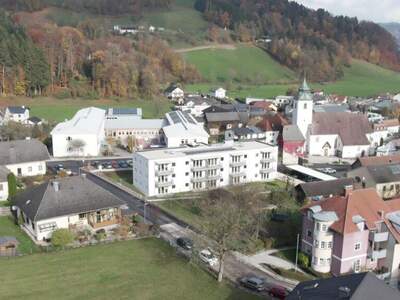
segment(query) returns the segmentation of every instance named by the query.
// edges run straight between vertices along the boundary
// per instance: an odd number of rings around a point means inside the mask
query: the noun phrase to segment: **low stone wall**
[[[9,207],[0,207],[0,216],[7,216],[11,215],[11,212]]]

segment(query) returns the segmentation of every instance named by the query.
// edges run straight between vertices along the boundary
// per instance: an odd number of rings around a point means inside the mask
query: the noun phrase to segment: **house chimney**
[[[350,296],[351,289],[350,288],[346,286],[341,286],[343,287],[339,287],[338,291],[339,293],[338,298],[341,299],[348,299]]]
[[[56,192],[58,192],[60,189],[60,183],[58,181],[54,181],[52,184],[55,191]]]
[[[348,196],[351,191],[353,191],[353,185],[346,185],[344,188],[345,196]]]
[[[384,212],[385,211],[382,210],[378,211],[378,214],[382,221],[384,218]]]

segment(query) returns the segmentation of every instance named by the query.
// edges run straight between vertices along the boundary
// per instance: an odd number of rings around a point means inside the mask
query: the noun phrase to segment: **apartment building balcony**
[[[369,257],[375,260],[386,258],[387,254],[387,250],[385,249],[378,249],[376,250],[370,250],[368,254]]]
[[[173,181],[172,180],[168,180],[166,181],[157,181],[156,183],[156,187],[166,187],[171,186],[173,185]]]
[[[274,169],[270,167],[271,168],[265,168],[260,170],[261,173],[270,173],[276,171]]]
[[[222,176],[218,174],[219,175],[214,175],[206,176],[191,178],[191,182],[203,182],[213,180],[218,180],[222,178]]]
[[[228,176],[232,177],[241,177],[246,176],[246,173],[244,172],[240,172],[236,173],[233,173]]]
[[[246,161],[238,161],[236,162],[230,162],[230,166],[233,167],[245,166],[246,165]]]
[[[191,171],[204,171],[209,170],[218,169],[222,168],[222,164],[216,164],[214,165],[207,165],[197,166],[193,166],[191,167]]]
[[[173,169],[165,169],[163,170],[156,170],[155,172],[156,176],[160,176],[171,175],[175,172],[174,171]]]
[[[261,158],[261,163],[265,163],[274,162],[275,160],[275,158],[274,157],[271,157],[267,158]]]
[[[384,242],[388,241],[389,233],[387,232],[370,232],[369,236],[369,240],[370,240],[376,243],[379,242]]]

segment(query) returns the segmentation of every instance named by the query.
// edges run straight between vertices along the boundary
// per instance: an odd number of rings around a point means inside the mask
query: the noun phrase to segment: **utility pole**
[[[297,272],[298,268],[298,254],[299,242],[299,238],[300,234],[297,234],[296,248],[296,252],[295,265],[295,272]]]

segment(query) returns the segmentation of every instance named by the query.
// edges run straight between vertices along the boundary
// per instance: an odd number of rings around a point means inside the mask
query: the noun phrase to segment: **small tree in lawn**
[[[9,173],[7,177],[8,183],[9,199],[11,199],[16,195],[17,191],[17,180],[14,174],[13,173]]]
[[[248,207],[245,203],[245,199],[244,194],[240,191],[233,193],[220,189],[209,192],[208,197],[200,201],[200,207],[204,222],[202,226],[202,230],[205,235],[214,241],[215,241],[216,245],[214,250],[219,259],[220,263],[218,274],[218,282],[221,282],[223,278],[224,266],[226,255],[229,251],[235,250],[235,246],[237,245],[237,241],[242,240],[249,234],[249,226],[247,210]]]
[[[73,234],[67,229],[61,228],[63,229],[58,229],[56,230],[52,233],[51,242],[54,247],[59,247],[63,248],[69,244],[70,244],[73,242],[74,238]]]
[[[309,256],[302,252],[300,252],[298,258],[299,265],[304,268],[307,268],[309,266],[310,262]]]
[[[80,139],[74,139],[69,142],[69,146],[73,149],[74,152],[78,152],[78,156],[84,147],[85,147],[86,143],[86,142]]]

